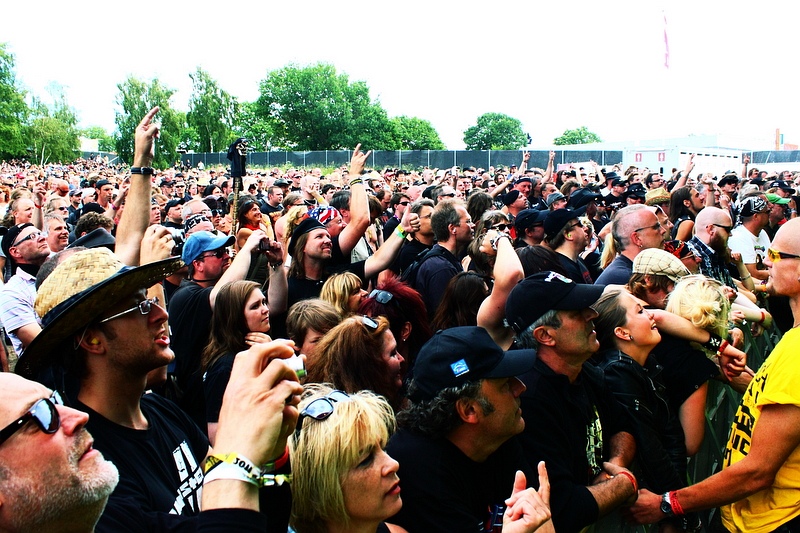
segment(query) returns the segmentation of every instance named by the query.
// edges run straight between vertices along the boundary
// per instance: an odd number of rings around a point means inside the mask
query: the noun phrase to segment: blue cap
[[[222,236],[218,237],[213,233],[206,231],[199,231],[189,236],[185,242],[182,254],[182,260],[187,264],[198,258],[203,252],[216,250],[223,247],[232,245],[235,240],[234,236]]]

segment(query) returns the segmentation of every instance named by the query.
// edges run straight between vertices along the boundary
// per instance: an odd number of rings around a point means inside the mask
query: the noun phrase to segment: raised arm
[[[339,245],[343,255],[348,256],[365,232],[370,223],[369,212],[369,204],[366,189],[361,175],[371,151],[364,153],[360,151],[361,144],[357,144],[352,154],[349,173],[350,179],[350,221],[339,235]]]
[[[482,302],[477,315],[477,325],[486,329],[495,342],[506,350],[510,334],[510,329],[504,326],[505,310],[506,301],[510,292],[525,275],[519,257],[515,252],[509,234],[490,229],[485,235],[480,248],[481,252],[495,256],[495,263],[493,269],[494,284],[491,293]]]
[[[120,219],[116,234],[116,243],[115,252],[124,264],[132,266],[138,265],[140,261],[140,247],[150,220],[151,175],[139,173],[131,175],[131,182],[126,201],[126,206]],[[160,109],[156,106],[149,111],[136,128],[134,135],[135,148],[134,152],[133,167],[145,168],[151,166],[154,156],[154,142],[159,134],[159,126],[151,121]]]

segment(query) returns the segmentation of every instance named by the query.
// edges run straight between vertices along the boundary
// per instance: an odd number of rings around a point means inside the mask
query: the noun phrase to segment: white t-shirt
[[[769,238],[763,229],[757,237],[748,230],[744,226],[740,225],[733,229],[728,242],[728,246],[732,252],[736,252],[741,253],[743,264],[754,264],[762,262],[766,256],[766,252],[771,243]]]

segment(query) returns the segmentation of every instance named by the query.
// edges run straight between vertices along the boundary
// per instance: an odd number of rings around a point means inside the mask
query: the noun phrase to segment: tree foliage
[[[235,97],[221,89],[215,80],[205,71],[198,66],[194,74],[190,74],[193,87],[187,115],[187,124],[195,130],[199,145],[197,149],[204,152],[211,152],[220,151],[232,141],[231,134],[238,112],[238,103]]]
[[[408,150],[445,150],[445,145],[441,140],[438,133],[433,127],[429,121],[414,117],[400,116],[391,119],[399,145],[397,149]]]
[[[260,96],[255,104],[256,117],[263,119],[272,131],[272,145],[277,148],[293,150],[319,150],[352,148],[358,142],[371,149],[393,149],[396,144],[394,132],[385,110],[377,102],[370,99],[367,85],[363,82],[350,82],[347,74],[338,74],[332,65],[320,63],[310,67],[299,67],[292,65],[270,72],[260,83]]]
[[[257,113],[258,106],[256,102],[244,102],[239,107],[239,111],[237,123],[233,129],[236,138],[241,137],[248,139],[250,148],[255,151],[271,151],[273,148],[273,132],[271,123],[265,118]]]
[[[553,144],[558,145],[587,144],[601,142],[599,136],[594,133],[589,131],[584,125],[576,129],[567,129],[561,136],[554,139]]]
[[[0,158],[11,158],[25,155],[26,149],[26,144],[24,136],[24,127],[29,111],[25,101],[25,92],[16,84],[15,61],[13,54],[7,51],[5,43],[0,43]]]
[[[464,133],[463,139],[468,150],[517,150],[527,145],[530,137],[523,131],[521,121],[507,115],[499,113],[486,113],[477,118],[477,124],[468,128]]]
[[[181,139],[181,132],[185,127],[185,114],[177,112],[171,108],[170,100],[175,91],[162,85],[158,79],[153,79],[149,84],[130,76],[127,80],[117,85],[119,91],[117,102],[122,111],[115,112],[115,123],[117,127],[115,134],[115,143],[119,157],[124,161],[132,164],[134,145],[134,131],[139,122],[153,106],[159,106],[160,110],[155,120],[161,124],[160,135],[156,140],[154,165],[158,168],[169,168],[178,156],[176,149]]]
[[[25,136],[31,160],[41,164],[49,162],[71,162],[77,157],[80,144],[75,111],[68,105],[62,87],[53,84],[51,94],[55,103],[50,107],[35,98],[30,112],[30,121],[25,130]]]
[[[98,140],[98,150],[104,152],[113,152],[115,149],[114,139],[102,126],[90,126],[79,131],[81,136],[88,139]]]

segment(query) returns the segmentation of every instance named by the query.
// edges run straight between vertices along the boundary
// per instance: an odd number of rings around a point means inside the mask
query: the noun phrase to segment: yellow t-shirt
[[[793,328],[785,335],[758,371],[747,389],[734,419],[725,452],[723,469],[741,460],[749,453],[752,434],[760,415],[762,406],[773,404],[800,406],[800,328]],[[730,531],[741,531],[751,533],[769,532],[800,514],[800,446],[790,454],[785,463],[778,471],[772,486],[735,503],[721,507],[723,525]]]

